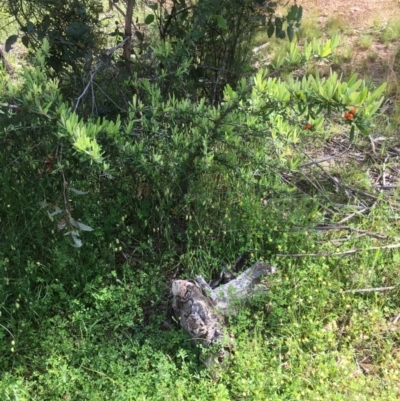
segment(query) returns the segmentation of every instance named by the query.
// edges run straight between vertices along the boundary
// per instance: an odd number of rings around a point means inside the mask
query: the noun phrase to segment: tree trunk
[[[127,0],[127,7],[125,19],[125,39],[128,38],[128,39],[125,43],[123,48],[124,52],[125,66],[126,71],[129,76],[132,76],[131,63],[131,53],[132,31],[132,25],[133,11],[135,4],[135,0]]]
[[[4,50],[0,47],[0,56],[1,62],[4,66],[6,70],[9,74],[12,74],[14,70],[10,63],[7,61]]]

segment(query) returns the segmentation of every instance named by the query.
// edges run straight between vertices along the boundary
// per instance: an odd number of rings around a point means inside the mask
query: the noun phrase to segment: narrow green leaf
[[[82,230],[83,231],[91,231],[95,230],[91,227],[81,222],[77,222],[78,226],[78,228]]]
[[[353,141],[354,137],[355,130],[355,126],[353,125],[352,124],[350,131],[350,138],[349,136],[350,141]]]
[[[275,29],[275,27],[273,23],[271,22],[268,23],[267,32],[268,38],[271,38],[273,36]]]
[[[302,18],[303,11],[303,7],[301,6],[298,7],[298,13],[297,11],[296,18],[297,22],[301,22],[300,21]]]
[[[79,195],[84,195],[88,193],[89,192],[79,190],[75,188],[71,187],[70,186],[70,190],[76,194]]]
[[[381,95],[384,91],[386,88],[387,84],[385,83],[384,83],[374,91],[371,95],[371,99],[375,100],[376,99],[381,96]]]
[[[294,35],[294,30],[293,25],[289,24],[287,27],[287,35],[289,39],[290,43],[293,39]]]
[[[82,242],[78,237],[76,233],[71,233],[71,236],[74,242],[73,246],[77,248],[83,247],[82,246]]]
[[[356,124],[357,126],[357,127],[361,133],[367,136],[368,134],[369,136],[369,131],[367,127],[361,123]]]
[[[281,30],[283,25],[283,22],[281,18],[277,17],[275,19],[275,25],[277,30]]]
[[[298,6],[297,5],[293,5],[290,10],[287,16],[287,19],[288,21],[295,20],[298,10]]]

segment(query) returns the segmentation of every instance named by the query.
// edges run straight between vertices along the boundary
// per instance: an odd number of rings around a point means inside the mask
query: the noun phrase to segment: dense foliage
[[[234,10],[228,3],[206,1],[185,16],[185,2],[173,3],[172,10],[153,5],[146,17],[149,36],[129,75],[118,62],[123,46],[117,44],[83,73],[75,64],[105,32],[94,39],[78,29],[84,25],[97,24],[97,19],[75,22],[86,14],[67,1],[57,30],[40,18],[25,33],[35,44],[35,55],[14,77],[0,69],[1,186],[0,307],[0,398],[6,400],[66,400],[265,399],[351,399],[364,390],[367,399],[378,395],[394,401],[399,391],[389,371],[380,372],[387,385],[376,379],[355,378],[350,360],[363,341],[337,334],[333,327],[342,319],[347,319],[349,307],[379,323],[385,318],[382,310],[337,292],[351,284],[352,265],[336,259],[277,263],[281,272],[269,297],[257,299],[230,322],[238,344],[235,353],[217,383],[201,362],[201,351],[191,344],[170,318],[169,287],[171,277],[204,274],[208,279],[219,271],[222,261],[233,261],[242,251],[253,250],[252,258],[277,262],[276,253],[305,252],[313,246],[301,228],[319,221],[324,212],[319,198],[301,194],[289,180],[301,161],[296,149],[300,142],[321,136],[335,121],[345,127],[351,139],[358,133],[367,134],[382,100],[384,85],[375,90],[355,76],[343,82],[336,73],[295,77],[289,71],[317,62],[326,63],[338,44],[337,38],[288,46],[288,53],[268,69],[253,71],[247,47],[263,14],[240,1]],[[80,54],[59,51],[63,38],[89,38]],[[283,38],[281,22],[271,18],[276,8],[267,11],[264,28]],[[379,331],[373,339],[387,351],[381,358],[391,358],[392,339]],[[299,21],[298,8],[288,16],[287,33],[289,37]],[[54,2],[21,2],[29,7],[54,7]],[[360,333],[368,330],[364,319],[352,320]],[[82,88],[74,80],[80,73],[87,77]],[[290,373],[298,368],[307,373],[307,379]],[[92,16],[99,11],[97,2],[90,2]],[[234,78],[221,70],[238,68]],[[211,58],[219,73],[212,78]],[[397,260],[395,254],[387,256],[385,264]],[[99,103],[99,98],[108,100],[110,107]],[[399,370],[398,361],[393,360],[393,368]],[[395,303],[394,297],[387,300],[388,306]],[[370,280],[380,284],[380,276]],[[177,23],[166,26],[169,18]],[[339,365],[337,351],[342,348]],[[143,43],[146,36],[136,35]]]

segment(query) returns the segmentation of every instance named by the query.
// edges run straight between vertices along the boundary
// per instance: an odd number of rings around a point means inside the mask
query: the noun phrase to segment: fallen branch
[[[252,51],[254,54],[263,49],[269,46],[270,44],[270,42],[268,42],[264,44],[259,46],[252,49]]]
[[[344,225],[336,224],[318,224],[317,226],[313,227],[313,229],[322,231],[329,230],[347,230],[351,232],[356,232],[358,233],[367,235],[378,239],[382,239],[383,240],[388,238],[388,236],[386,235],[368,231]]]
[[[400,288],[399,286],[390,286],[388,287],[381,287],[371,288],[357,289],[341,291],[342,294],[347,293],[360,293],[377,292],[381,292],[393,290]]]
[[[281,257],[322,257],[329,256],[327,257],[336,256],[348,256],[359,252],[386,249],[393,249],[400,248],[400,244],[390,244],[392,245],[381,246],[366,248],[358,248],[342,252],[328,253],[315,253],[309,254],[303,253],[305,254],[276,254],[276,256]]]
[[[338,224],[342,224],[347,221],[351,219],[356,216],[360,215],[365,212],[369,211],[370,209],[369,207],[365,207],[359,211],[352,213],[344,218],[338,222]]]
[[[321,159],[312,160],[299,166],[301,168],[303,168],[314,164],[318,164],[341,156],[349,150],[350,150],[352,146],[350,146],[342,152],[336,155],[331,156]],[[303,153],[309,158],[311,157],[304,152]]]
[[[233,306],[234,300],[240,299],[244,300],[249,298],[259,291],[268,291],[267,287],[258,285],[262,276],[276,273],[276,268],[263,262],[257,262],[246,270],[236,278],[225,284],[219,286],[214,289],[205,280],[202,276],[198,276],[193,280],[173,280],[172,285],[173,300],[172,305],[177,318],[180,322],[181,327],[189,333],[191,337],[207,347],[211,345],[222,341],[228,331],[224,317],[235,313]]]

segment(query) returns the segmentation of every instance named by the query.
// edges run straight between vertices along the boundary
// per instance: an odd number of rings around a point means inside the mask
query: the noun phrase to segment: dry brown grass
[[[298,4],[303,6],[305,11],[305,16],[315,13],[321,16],[321,19],[328,18],[332,16],[336,16],[341,18],[358,30],[363,29],[367,29],[378,23],[384,24],[393,19],[400,19],[400,6],[397,0],[298,0]]]

